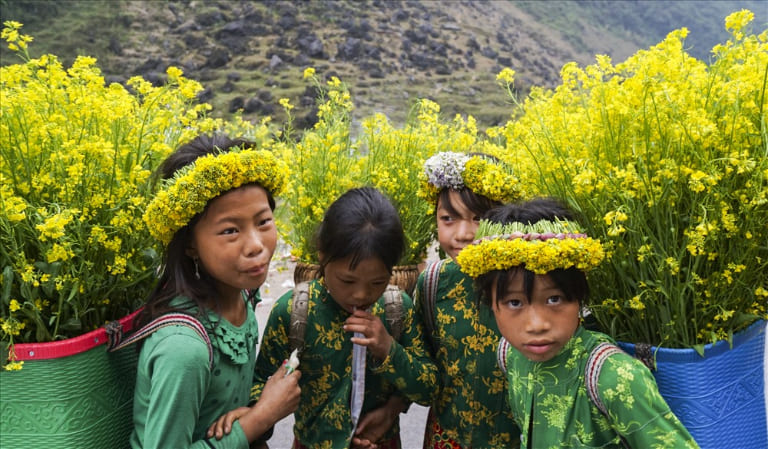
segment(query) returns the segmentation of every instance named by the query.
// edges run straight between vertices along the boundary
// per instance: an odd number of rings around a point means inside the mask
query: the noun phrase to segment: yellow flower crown
[[[172,178],[165,181],[163,187],[148,206],[143,216],[144,221],[153,237],[165,244],[169,243],[177,231],[189,223],[194,216],[203,211],[209,201],[230,190],[251,183],[257,183],[274,195],[278,195],[286,185],[288,174],[287,165],[276,158],[272,151],[247,149],[203,156],[191,164],[177,171]]]
[[[466,187],[476,194],[482,195],[494,201],[505,202],[513,201],[520,198],[519,180],[500,162],[495,161],[488,157],[455,152],[441,152],[427,159],[424,165],[424,171],[421,175],[421,183],[419,196],[436,205],[438,194],[442,189],[449,188],[457,190]]]
[[[520,223],[512,223],[505,225],[482,220],[477,233],[478,239],[463,249],[457,256],[457,261],[463,272],[474,278],[495,270],[507,270],[524,264],[525,268],[537,274],[545,274],[556,269],[567,269],[573,267],[585,272],[597,267],[605,257],[603,247],[600,241],[591,238],[579,231],[575,223],[568,221],[540,221],[532,225],[527,225]]]

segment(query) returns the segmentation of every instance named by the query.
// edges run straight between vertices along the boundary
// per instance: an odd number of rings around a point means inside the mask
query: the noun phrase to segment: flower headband
[[[519,198],[520,194],[518,186],[519,181],[502,164],[482,155],[476,155],[454,152],[441,152],[429,158],[425,163],[420,192],[420,196],[435,204],[440,190],[448,188],[457,190],[465,187],[492,200],[502,202],[512,201]]]
[[[148,206],[143,217],[153,237],[165,244],[169,243],[177,231],[189,223],[194,216],[203,211],[210,200],[232,189],[251,183],[257,183],[274,195],[280,194],[287,181],[287,168],[284,162],[278,160],[271,151],[247,149],[202,156],[191,164],[177,171],[172,178],[165,181],[163,187]]]
[[[463,272],[474,278],[494,270],[505,270],[525,264],[525,268],[537,274],[545,274],[556,269],[567,269],[573,267],[585,272],[597,267],[605,257],[601,242],[579,232],[576,224],[569,221],[553,221],[543,220],[531,225],[512,223],[505,225],[482,220],[477,233],[480,238],[463,249],[457,256],[457,261]]]

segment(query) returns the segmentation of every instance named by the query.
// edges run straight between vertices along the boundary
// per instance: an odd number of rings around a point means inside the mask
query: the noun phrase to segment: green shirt
[[[597,386],[598,393],[610,416],[610,420],[592,403],[586,391],[585,380],[585,367],[592,349],[603,341],[611,341],[608,336],[580,328],[557,356],[547,362],[532,362],[511,346],[506,355],[507,375],[510,384],[509,399],[513,411],[518,418],[522,429],[531,429],[521,436],[523,447],[542,449],[595,447],[606,448],[622,448],[619,435],[624,437],[630,447],[646,449],[697,448],[695,441],[673,413],[659,392],[653,374],[640,361],[624,353],[609,356],[602,367]]]
[[[133,408],[134,430],[131,437],[131,445],[133,449],[166,448],[239,448],[248,449],[249,445],[239,424],[235,422],[231,433],[218,442],[215,438],[204,440],[208,427],[223,414],[238,407],[247,405],[255,366],[258,325],[252,305],[247,303],[247,318],[241,326],[235,326],[208,310],[207,320],[201,320],[213,345],[213,370],[209,369],[209,357],[207,345],[195,331],[183,325],[172,325],[160,328],[144,340],[139,357]]]
[[[496,350],[500,336],[493,314],[489,307],[477,304],[472,278],[461,272],[459,266],[451,259],[446,259],[439,273],[434,315],[436,323],[435,332],[439,338],[440,346],[434,357],[441,379],[438,397],[431,405],[435,418],[448,437],[462,446],[488,449],[516,447],[520,434],[506,400],[506,379],[498,366]],[[417,321],[424,323],[423,311],[425,271],[418,278],[414,297]],[[433,432],[429,427],[426,434],[428,444]]]
[[[309,298],[304,350],[300,356],[301,390],[300,406],[295,413],[294,437],[303,445],[315,449],[329,448],[345,449],[349,447],[353,430],[350,409],[352,350],[351,334],[341,328],[350,315],[335,302],[320,281],[311,281],[309,285]],[[421,340],[421,329],[413,324],[411,299],[403,292],[404,317],[402,334],[398,342],[393,342],[388,358],[375,362],[369,352],[366,360],[365,395],[362,414],[382,405],[394,392],[414,402],[427,403],[433,399],[437,375],[436,368],[427,355]],[[292,350],[288,341],[292,296],[293,292],[288,292],[275,303],[266,325],[256,369],[256,381],[252,394],[253,398],[258,398],[266,381],[290,354]],[[371,313],[381,318],[387,328],[384,309],[384,299],[380,298],[371,309]],[[390,439],[399,435],[398,421],[384,437]]]

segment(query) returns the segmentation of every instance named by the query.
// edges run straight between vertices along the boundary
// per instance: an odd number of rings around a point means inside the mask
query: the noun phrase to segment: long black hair
[[[217,297],[218,293],[213,278],[187,254],[193,237],[192,231],[199,220],[206,213],[208,206],[176,232],[166,247],[158,281],[154,289],[150,294],[143,311],[137,318],[138,325],[142,325],[163,314],[176,311],[185,311],[196,306],[198,318],[204,317],[203,311],[207,302]],[[187,166],[203,156],[228,152],[233,149],[252,148],[256,144],[244,139],[233,139],[221,134],[201,135],[181,146],[164,160],[155,174],[155,183],[170,178],[179,170]],[[270,208],[274,211],[276,204],[271,192],[265,188]],[[171,306],[171,301],[177,297],[183,297],[188,300],[184,303]]]

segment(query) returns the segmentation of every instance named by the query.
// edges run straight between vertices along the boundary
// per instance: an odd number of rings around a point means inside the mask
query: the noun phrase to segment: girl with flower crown
[[[230,434],[219,440],[205,437],[209,425],[233,407],[248,404],[255,364],[258,333],[254,304],[259,298],[258,289],[265,281],[277,238],[273,214],[275,203],[272,195],[279,193],[286,181],[287,169],[270,151],[252,149],[249,142],[217,135],[199,137],[180,147],[164,161],[160,168],[164,184],[145,212],[144,219],[152,234],[165,245],[164,265],[157,285],[138,319],[139,325],[162,323],[142,337],[134,399],[134,429],[130,441],[133,448],[247,448],[278,421],[289,414],[297,407],[300,394],[298,370],[286,376],[286,368],[281,367],[266,385],[259,401],[234,425]]]
[[[568,210],[553,200],[537,199],[526,203],[509,205],[493,210],[479,227],[476,240],[462,251],[457,258],[462,271],[474,278],[483,303],[491,307],[502,336],[498,349],[499,363],[509,381],[508,400],[521,431],[521,446],[527,448],[696,448],[697,444],[660,395],[652,373],[645,365],[620,350],[607,335],[587,330],[581,325],[581,309],[587,305],[588,287],[585,273],[603,260],[604,252],[600,242],[580,233]]]
[[[440,378],[438,397],[431,404],[425,431],[424,448],[509,448],[517,445],[519,437],[504,395],[506,381],[496,362],[495,349],[500,336],[490,308],[477,306],[471,278],[460,271],[456,258],[460,251],[473,240],[481,217],[493,207],[518,198],[518,182],[500,160],[485,154],[442,152],[426,160],[421,194],[434,204],[437,222],[437,238],[441,249],[448,258],[429,265],[419,277],[414,296],[416,313],[425,330],[425,340],[438,367]]]

